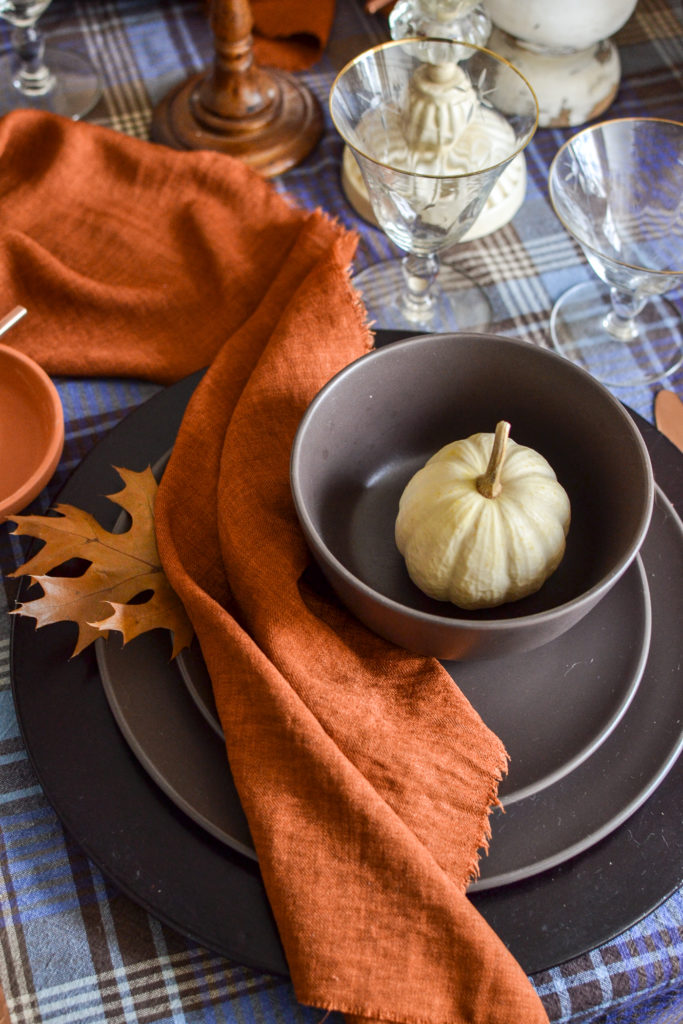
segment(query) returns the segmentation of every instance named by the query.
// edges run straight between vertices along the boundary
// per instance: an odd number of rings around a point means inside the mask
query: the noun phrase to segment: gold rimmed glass
[[[372,319],[385,328],[417,328],[429,331],[473,329],[477,323],[471,304],[480,300],[477,287],[451,265],[440,267],[439,252],[456,244],[475,222],[501,173],[534,136],[539,111],[535,95],[525,78],[508,62],[484,48],[467,43],[415,37],[381,44],[355,57],[337,76],[330,94],[330,112],[337,131],[352,150],[360,168],[377,223],[404,257],[375,264],[354,277]]]
[[[569,289],[557,301],[551,315],[551,335],[556,350],[581,365],[608,386],[625,387],[655,382],[683,365],[683,325],[680,308],[663,296],[683,284],[683,123],[660,118],[621,118],[593,124],[566,141],[556,155],[549,170],[549,197],[558,218],[582,250],[596,277]]]

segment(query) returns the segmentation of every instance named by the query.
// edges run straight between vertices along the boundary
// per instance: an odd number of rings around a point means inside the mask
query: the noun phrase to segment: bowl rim
[[[636,424],[622,403],[599,381],[581,367],[559,354],[526,341],[499,334],[468,332],[441,333],[417,335],[371,350],[354,360],[332,376],[313,398],[300,421],[291,450],[290,463],[290,484],[296,512],[308,543],[333,566],[345,583],[384,607],[423,625],[443,628],[486,632],[493,628],[502,632],[514,631],[548,622],[591,603],[618,581],[637,556],[650,524],[654,505],[655,485],[651,461],[645,442]],[[595,387],[615,410],[634,439],[646,472],[647,488],[646,502],[634,539],[610,573],[588,590],[568,601],[544,611],[515,617],[478,619],[443,616],[413,608],[384,595],[357,577],[327,548],[314,525],[303,500],[298,473],[306,430],[321,403],[341,380],[358,372],[364,361],[386,358],[392,351],[444,339],[456,342],[472,338],[534,351],[542,358],[560,361],[564,367]]]
[[[40,462],[34,471],[12,494],[0,499],[0,522],[10,518],[24,509],[40,492],[51,477],[59,462],[63,449],[65,434],[63,407],[56,386],[50,377],[37,362],[24,353],[8,345],[0,344],[0,361],[13,361],[27,371],[34,382],[38,384],[41,396],[47,400],[50,426],[49,439]]]

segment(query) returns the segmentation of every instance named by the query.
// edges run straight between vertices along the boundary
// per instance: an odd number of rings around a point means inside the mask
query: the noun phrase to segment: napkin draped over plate
[[[243,164],[220,154],[175,152],[96,127],[23,111],[0,121],[2,226],[0,281],[7,308],[21,302],[31,311],[8,339],[56,374],[137,375],[167,383],[210,363],[189,405],[156,501],[157,534],[164,567],[192,618],[211,677],[232,770],[247,817],[299,1001],[364,1019],[436,1024],[540,1024],[548,1019],[526,975],[466,897],[506,763],[506,753],[438,662],[411,655],[373,635],[333,600],[314,572],[297,522],[289,486],[289,453],[298,424],[310,400],[334,373],[367,351],[372,339],[347,273],[357,239],[322,213],[298,210]]]

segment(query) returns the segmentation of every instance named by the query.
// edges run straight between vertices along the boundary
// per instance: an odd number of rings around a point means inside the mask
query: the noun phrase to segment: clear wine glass
[[[591,125],[565,142],[556,155],[549,170],[549,198],[559,219],[581,248],[596,278],[572,287],[559,298],[551,313],[551,334],[554,348],[570,359],[581,364],[605,384],[619,388],[655,382],[683,365],[683,332],[680,308],[663,296],[683,282],[683,123],[658,118],[621,118]]]
[[[337,76],[330,94],[330,113],[341,138],[352,149],[361,171],[377,224],[405,255],[375,264],[353,277],[372,319],[383,327],[446,331],[460,329],[459,309],[466,310],[472,282],[450,265],[440,267],[439,253],[462,239],[477,218],[501,173],[534,136],[538,114],[537,100],[527,81],[506,60],[485,49],[469,43],[421,37],[400,39],[374,47],[355,58]]]
[[[0,115],[18,108],[34,108],[48,111],[74,119],[82,118],[93,108],[101,93],[101,83],[98,74],[86,59],[75,53],[46,45],[42,34],[37,27],[37,22],[52,0],[0,0],[0,17],[12,25],[12,52],[0,56]]]

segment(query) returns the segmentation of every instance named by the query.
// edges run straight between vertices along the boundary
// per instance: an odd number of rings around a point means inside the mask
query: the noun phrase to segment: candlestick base
[[[226,117],[212,112],[202,103],[201,92],[205,75],[200,73],[181,83],[162,99],[154,111],[150,136],[153,141],[178,149],[219,151],[240,158],[265,177],[280,174],[301,162],[315,147],[323,132],[323,118],[318,102],[305,85],[286,73],[275,69],[261,70],[268,78],[271,101],[266,112],[256,117]]]

